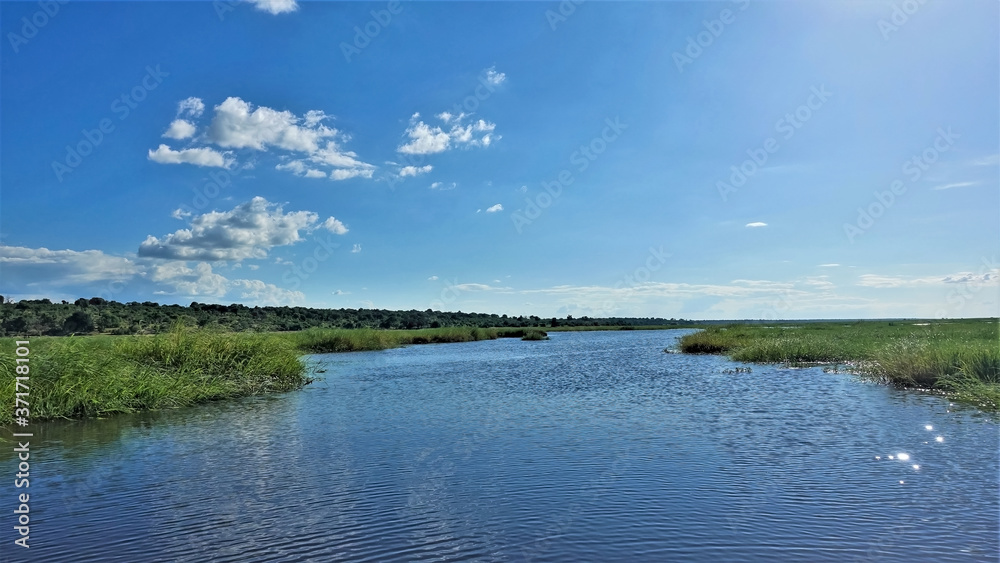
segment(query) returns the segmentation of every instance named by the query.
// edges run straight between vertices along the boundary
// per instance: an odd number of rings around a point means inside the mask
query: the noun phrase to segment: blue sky
[[[473,311],[546,316],[650,316],[715,319],[768,318],[968,317],[1000,315],[1000,49],[997,2],[739,2],[709,3],[367,3],[245,2],[0,3],[3,33],[0,110],[0,290],[6,297],[65,299],[99,296],[119,301],[198,302]]]

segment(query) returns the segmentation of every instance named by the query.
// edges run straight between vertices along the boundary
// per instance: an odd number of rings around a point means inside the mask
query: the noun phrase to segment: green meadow
[[[301,355],[308,353],[318,353],[378,350],[413,344],[460,342],[511,337],[533,340],[547,339],[545,332],[531,328],[488,328],[460,327],[416,330],[318,329],[287,333],[239,333],[178,327],[167,333],[145,336],[105,336],[33,337],[29,339],[28,367],[28,399],[31,421],[62,418],[100,417],[144,410],[182,407],[210,401],[297,389],[310,382]],[[15,399],[15,339],[5,339],[0,346],[0,373],[5,381],[12,382],[0,388],[0,404],[12,406],[0,409],[0,425],[12,424]]]
[[[713,327],[683,337],[680,344],[682,353],[726,354],[736,361],[762,363],[811,364],[834,364],[863,377],[898,386],[937,390],[957,400],[974,404],[986,410],[1000,410],[1000,326],[997,319],[966,319],[960,320],[824,322],[810,323],[777,323],[766,325],[735,324]]]

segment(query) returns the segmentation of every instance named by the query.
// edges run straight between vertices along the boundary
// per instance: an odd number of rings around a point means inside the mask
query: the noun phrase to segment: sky
[[[269,2],[0,2],[0,293],[9,299],[101,297],[121,301],[434,310],[549,316],[627,316],[698,319],[923,318],[1000,316],[1000,9],[995,1],[864,1],[315,3],[284,0]]]

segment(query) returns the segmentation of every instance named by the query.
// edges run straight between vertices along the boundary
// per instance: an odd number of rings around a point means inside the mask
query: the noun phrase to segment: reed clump
[[[29,406],[31,420],[62,418],[98,417],[143,410],[180,407],[208,401],[299,388],[308,381],[295,348],[285,341],[258,334],[222,333],[176,328],[169,333],[152,336],[38,337],[30,339]],[[7,341],[0,357],[0,371],[5,381],[14,381],[13,345]],[[14,405],[14,385],[4,385],[0,391],[0,403]],[[2,409],[0,413],[0,424],[12,423],[13,409]]]
[[[800,364],[821,363],[845,363],[853,366],[851,370],[863,377],[900,386],[942,390],[958,400],[974,403],[987,410],[1000,410],[1000,331],[997,318],[935,321],[880,321],[805,323],[784,323],[772,325],[731,325],[710,328],[681,338],[681,351],[688,353],[728,354],[734,360],[743,362]]]

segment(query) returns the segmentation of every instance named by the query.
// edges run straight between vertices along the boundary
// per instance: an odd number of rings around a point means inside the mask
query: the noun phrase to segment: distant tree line
[[[249,307],[239,304],[224,305],[193,302],[189,306],[165,305],[147,301],[122,303],[97,297],[53,304],[49,299],[25,300],[7,303],[0,295],[0,336],[55,336],[77,334],[153,334],[167,331],[176,324],[233,331],[295,331],[314,327],[341,328],[411,329],[461,326],[484,327],[631,326],[650,325],[686,325],[692,322],[681,319],[644,318],[592,318],[588,317],[544,318],[536,316],[517,316],[425,310],[398,311],[375,309],[321,309],[301,307]]]

